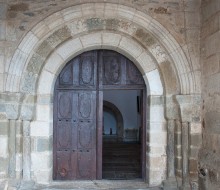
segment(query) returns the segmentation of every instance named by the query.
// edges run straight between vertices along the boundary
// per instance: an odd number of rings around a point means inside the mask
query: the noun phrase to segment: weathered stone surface
[[[20,118],[23,120],[28,120],[29,121],[33,119],[35,111],[35,106],[31,105],[23,105],[21,108]]]
[[[19,115],[19,105],[16,103],[12,104],[7,104],[6,106],[6,110],[7,118],[10,119],[17,119]]]
[[[44,61],[44,59],[40,56],[36,54],[34,54],[29,62],[27,67],[27,71],[30,73],[37,74],[39,73],[42,65],[43,65]]]
[[[6,135],[7,137],[8,133],[8,121],[7,120],[4,120],[0,121],[0,135]]]
[[[36,149],[38,152],[51,151],[52,151],[52,138],[47,139],[49,138],[39,138],[37,139],[37,143],[36,147],[37,145]]]
[[[29,94],[34,94],[35,90],[35,84],[37,79],[37,75],[31,72],[29,73],[25,72],[23,78],[22,83],[20,89],[21,87],[21,91]]]

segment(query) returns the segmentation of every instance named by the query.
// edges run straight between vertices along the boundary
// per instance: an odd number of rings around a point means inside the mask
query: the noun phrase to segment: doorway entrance
[[[145,100],[146,88],[141,74],[133,63],[122,55],[116,52],[107,50],[97,50],[83,53],[68,62],[59,75],[56,81],[54,96],[54,112],[53,157],[53,180],[60,180],[93,179],[102,179],[102,169],[103,123],[103,98],[107,91],[123,90],[124,91],[138,90],[140,94],[136,100],[136,106],[141,115],[139,131],[140,136],[141,152],[140,150],[142,176],[144,179],[146,166],[145,159],[146,152],[145,149],[145,109]],[[122,134],[120,138],[124,142],[125,130],[120,128]]]

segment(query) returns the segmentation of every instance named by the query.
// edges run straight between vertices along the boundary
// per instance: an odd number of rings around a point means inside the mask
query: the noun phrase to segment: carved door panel
[[[128,89],[142,89],[145,87],[143,78],[140,72],[137,68],[130,60],[126,58],[122,55],[116,52],[112,51],[103,51],[98,54],[99,56],[99,87],[105,89],[121,89],[119,88]]]
[[[71,179],[96,179],[96,91],[86,91],[78,90],[74,91],[72,90],[70,91],[59,91],[56,93],[57,103],[54,108],[57,110],[57,117],[54,122],[56,122],[55,129],[54,128],[55,134],[55,141],[54,147],[55,151],[54,156],[55,166],[54,179],[66,180]]]
[[[83,179],[101,179],[102,175],[102,138],[103,90],[106,89],[143,89],[145,88],[142,76],[133,63],[122,55],[116,52],[103,50],[93,51],[84,53],[69,61],[59,75],[55,85],[54,102],[54,122],[53,147],[53,171],[53,179],[60,180]]]

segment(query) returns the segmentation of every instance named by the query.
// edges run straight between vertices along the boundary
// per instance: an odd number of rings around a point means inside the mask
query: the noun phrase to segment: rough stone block
[[[82,49],[82,45],[80,40],[78,37],[77,39],[73,39],[68,41],[60,46],[56,51],[63,59],[64,60],[68,60],[72,55],[73,57],[74,53],[78,52]]]
[[[82,4],[82,13],[84,17],[89,17],[87,16],[91,17],[95,17],[95,9],[94,4]]]
[[[198,155],[200,147],[198,147],[190,146],[190,152],[189,153],[190,157],[194,158],[198,158]]]
[[[121,39],[121,35],[112,33],[106,33],[106,32],[102,34],[103,44],[103,46],[109,46],[113,47],[111,46],[116,46],[116,47],[118,46]]]
[[[71,32],[67,26],[65,26],[61,28],[54,33],[54,35],[56,35],[60,40],[62,42],[66,40],[71,37]],[[54,42],[53,40],[53,45],[55,45]]]
[[[43,152],[39,153],[35,152],[36,153],[31,153],[31,171],[39,172],[40,171],[45,171],[49,170],[52,166],[52,153],[50,152]]]
[[[149,86],[149,94],[152,95],[163,95],[163,87],[161,82],[160,75],[157,69],[156,69],[152,71],[147,73],[144,76],[144,80],[145,78],[146,84],[150,85]]]
[[[47,58],[47,57],[53,49],[49,44],[47,41],[44,41],[38,48],[36,51],[36,53],[42,57],[43,58]]]
[[[201,123],[190,123],[190,134],[201,134],[202,132],[202,127]]]
[[[122,5],[118,5],[118,7],[117,12],[119,17],[121,18],[125,18],[127,20],[132,20],[135,14],[135,9],[130,7],[126,7]]]
[[[48,184],[52,179],[52,172],[51,170],[47,170],[45,171],[38,171],[32,172],[32,177],[36,179],[36,182],[43,184]]]
[[[22,161],[22,155],[20,154],[16,154],[16,171],[22,171],[22,163],[23,159]]]
[[[137,58],[137,60],[138,62],[140,66],[139,66],[142,73],[147,73],[156,69],[156,64],[153,59],[149,54],[150,53],[144,52]]]
[[[150,113],[149,112],[150,116],[149,120],[152,122],[165,122],[164,113],[164,107],[162,106],[151,106],[150,111],[149,109]]]
[[[186,23],[186,27],[189,28],[199,28],[200,26],[200,16],[199,12],[187,12],[186,17],[185,15]]]
[[[0,173],[3,172],[7,173],[9,161],[9,159],[7,158],[0,157]]]
[[[23,140],[22,136],[17,136],[16,139],[16,153],[22,153],[23,149]]]
[[[0,19],[2,20],[6,18],[7,8],[7,4],[5,3],[0,3]]]
[[[41,137],[37,138],[36,149],[37,152],[52,151],[52,138],[47,139],[49,138],[39,138]]]
[[[218,55],[216,54],[209,56],[205,61],[203,67],[203,72],[205,76],[209,76],[211,75],[219,72],[219,59],[220,59]]]
[[[33,54],[27,66],[27,71],[30,72],[35,73],[33,74],[38,74],[41,69],[42,66],[44,62],[44,58],[43,58],[40,56],[36,54]]]
[[[209,173],[209,178],[211,183],[219,184],[218,183],[220,182],[220,178],[219,173],[218,171],[214,169],[210,169],[208,175]]]
[[[220,41],[216,39],[219,39],[220,37],[220,31],[219,31],[215,33],[206,38],[205,43],[206,58],[207,57],[208,57],[213,54],[218,53],[218,51],[220,48]]]
[[[4,21],[0,21],[0,40],[5,40],[6,34],[6,23]]]
[[[149,179],[148,183],[150,187],[161,185],[161,182],[166,179],[166,171],[161,170],[159,171],[151,171],[150,169],[149,174]]]
[[[200,147],[202,144],[202,138],[201,134],[191,134],[190,136],[190,140],[189,141],[190,145]]]
[[[40,121],[33,121],[35,122],[31,122],[30,129],[30,135],[33,137],[48,137],[52,135],[52,123],[49,123],[47,120],[46,122]]]
[[[182,170],[182,158],[180,157],[176,158],[175,159],[175,168],[179,170]]]
[[[52,103],[53,102],[53,98],[52,95],[38,95],[37,99],[37,103],[43,105],[47,105]]]
[[[32,32],[28,32],[28,33],[25,38],[19,45],[19,49],[21,49],[24,53],[28,54],[31,53],[31,52],[36,44],[40,41],[39,40]]]
[[[193,159],[189,159],[189,171],[193,172],[197,172],[198,170],[198,160]]]
[[[121,49],[132,56],[134,58],[136,58],[140,56],[143,51],[143,48],[137,43],[135,41],[128,38],[122,37],[121,42],[120,40],[119,48]]]
[[[54,28],[58,27],[64,23],[64,20],[61,13],[59,12],[57,12],[53,14],[48,17],[44,20],[46,24],[50,29],[54,29]]]
[[[7,158],[8,156],[8,138],[9,137],[5,136],[0,135],[0,143],[1,147],[0,150],[0,154],[1,158]]]
[[[47,122],[51,120],[52,116],[52,111],[50,106],[48,105],[37,105],[36,112],[36,117],[37,121],[45,121]]]
[[[82,17],[82,12],[81,7],[77,6],[75,6],[74,9],[71,7],[67,8],[62,11],[61,10],[64,19],[65,21],[69,21],[73,19],[74,18],[78,18]]]
[[[45,70],[44,70],[41,75],[40,79],[39,80],[39,84],[42,84],[39,86],[38,93],[41,94],[52,94],[53,90],[53,88],[52,88],[55,81],[54,81],[56,77],[55,76],[55,75]]]
[[[92,34],[86,35],[82,37],[80,37],[83,47],[87,48],[90,47],[94,47],[98,48],[96,47],[101,47],[102,41],[102,37],[101,33],[96,33]]]
[[[156,133],[152,133],[151,131],[150,136],[150,138],[149,143],[153,145],[164,145],[165,147],[167,140],[167,134],[166,132],[162,133],[163,132],[158,133],[160,132]]]
[[[0,122],[0,135],[3,136],[7,136],[8,134],[8,121],[7,120],[3,121],[5,120],[1,121]]]
[[[26,105],[24,104],[21,108],[20,119],[24,120],[28,120],[28,121],[32,120],[33,116],[34,118],[35,109],[34,105]]]
[[[204,119],[205,117],[205,131],[206,131],[210,133],[216,133],[220,134],[220,129],[219,125],[220,121],[219,113],[217,112],[208,112],[206,113]]]

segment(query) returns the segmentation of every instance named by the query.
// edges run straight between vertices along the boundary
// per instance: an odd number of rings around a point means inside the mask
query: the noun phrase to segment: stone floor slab
[[[39,184],[34,184],[22,182],[18,188],[17,186],[17,190],[161,190],[161,188],[160,187],[156,187],[148,188],[146,183],[140,180],[89,180],[87,181],[83,181],[65,182],[61,181],[53,182],[47,185]]]

